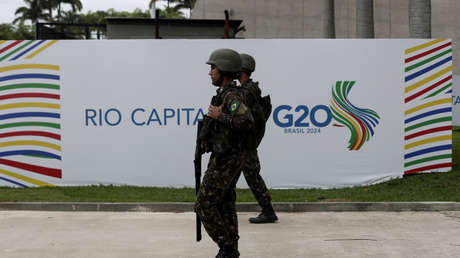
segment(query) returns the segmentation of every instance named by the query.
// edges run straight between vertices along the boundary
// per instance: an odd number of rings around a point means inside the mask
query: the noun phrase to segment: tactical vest
[[[220,122],[221,121],[214,120],[211,130],[209,142],[211,146],[212,152],[217,153],[237,152],[242,150],[243,146],[244,140],[246,136],[240,132],[233,130],[228,126]],[[226,95],[231,92],[236,91],[241,94],[238,87],[232,86],[228,86],[222,90],[215,96],[213,98],[210,105],[217,106],[221,106],[223,102]],[[230,110],[226,106],[222,106],[222,112],[226,114],[231,114]]]

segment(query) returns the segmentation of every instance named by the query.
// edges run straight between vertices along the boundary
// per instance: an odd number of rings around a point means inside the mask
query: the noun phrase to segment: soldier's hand
[[[207,115],[212,118],[215,119],[217,119],[220,115],[222,112],[222,106],[217,106],[209,105],[208,111]]]

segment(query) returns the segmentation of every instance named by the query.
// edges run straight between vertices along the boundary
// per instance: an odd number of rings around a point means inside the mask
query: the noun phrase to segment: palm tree
[[[16,11],[15,14],[16,16],[20,15],[12,22],[15,24],[20,21],[22,22],[26,20],[31,20],[33,24],[34,23],[35,23],[40,19],[46,19],[47,15],[43,13],[43,9],[42,2],[39,0],[24,0],[26,6],[19,7]]]
[[[181,6],[181,2],[185,1],[183,0],[169,0],[168,3],[168,5],[163,9],[165,10],[160,10],[160,15],[158,16],[165,18],[184,18],[184,14],[180,11],[185,7],[182,5]],[[151,0],[149,4],[149,8],[152,8],[153,4],[157,2],[157,0]],[[171,3],[178,3],[172,7],[170,4]]]
[[[182,8],[191,10],[193,9],[195,5],[197,0],[178,0],[179,4],[178,5]]]
[[[373,5],[373,0],[356,0],[356,32],[357,38],[375,38],[374,30],[374,26]]]
[[[411,38],[431,38],[431,0],[409,0],[409,30]]]
[[[58,2],[58,18],[60,21],[61,17],[61,5],[64,4],[69,4],[71,7],[73,12],[81,11],[83,7],[83,6],[80,0],[54,0]]]
[[[184,18],[184,14],[182,12],[180,7],[176,6],[172,7],[166,7],[161,13],[160,11],[160,16],[164,16],[166,18]]]
[[[170,8],[170,4],[173,3],[180,3],[185,1],[183,0],[166,0],[167,2],[167,8]],[[149,7],[150,8],[152,8],[153,3],[157,2],[159,0],[150,0]]]
[[[54,21],[53,14],[53,10],[54,10],[58,7],[59,1],[60,0],[40,0],[39,3],[43,10],[48,10],[47,17],[48,15],[47,20],[51,22]]]

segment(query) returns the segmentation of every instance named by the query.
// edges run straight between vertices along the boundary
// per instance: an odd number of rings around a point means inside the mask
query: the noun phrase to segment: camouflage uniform
[[[218,90],[217,99],[222,104],[222,114],[214,121],[214,125],[210,143],[212,151],[207,169],[197,196],[195,208],[202,221],[204,227],[211,238],[222,248],[225,246],[233,246],[237,247],[238,235],[238,227],[237,216],[235,207],[236,195],[236,183],[241,173],[242,165],[242,147],[244,136],[242,132],[253,129],[254,123],[251,113],[243,101],[243,97],[240,92],[232,85]]]
[[[257,201],[263,210],[271,208],[271,197],[264,181],[260,174],[261,167],[257,151],[257,148],[263,137],[265,128],[257,130],[250,135],[249,139],[247,139],[248,143],[244,151],[243,160],[243,166],[242,170],[247,183],[254,195]],[[258,85],[258,83],[254,82],[250,79],[241,85],[245,92],[245,97],[246,101],[251,108],[255,106],[257,100],[261,95],[261,91]],[[265,121],[256,121],[256,127],[261,126],[265,127]]]

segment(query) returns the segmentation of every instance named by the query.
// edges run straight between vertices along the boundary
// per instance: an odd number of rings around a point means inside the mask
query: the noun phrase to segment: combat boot
[[[277,221],[278,219],[271,205],[269,207],[263,208],[261,213],[256,217],[254,218],[250,218],[249,221],[251,223],[259,224],[264,223],[273,223]]]
[[[217,254],[216,258],[239,258],[240,256],[240,254],[238,250],[235,246],[227,246],[220,249],[218,254]]]

